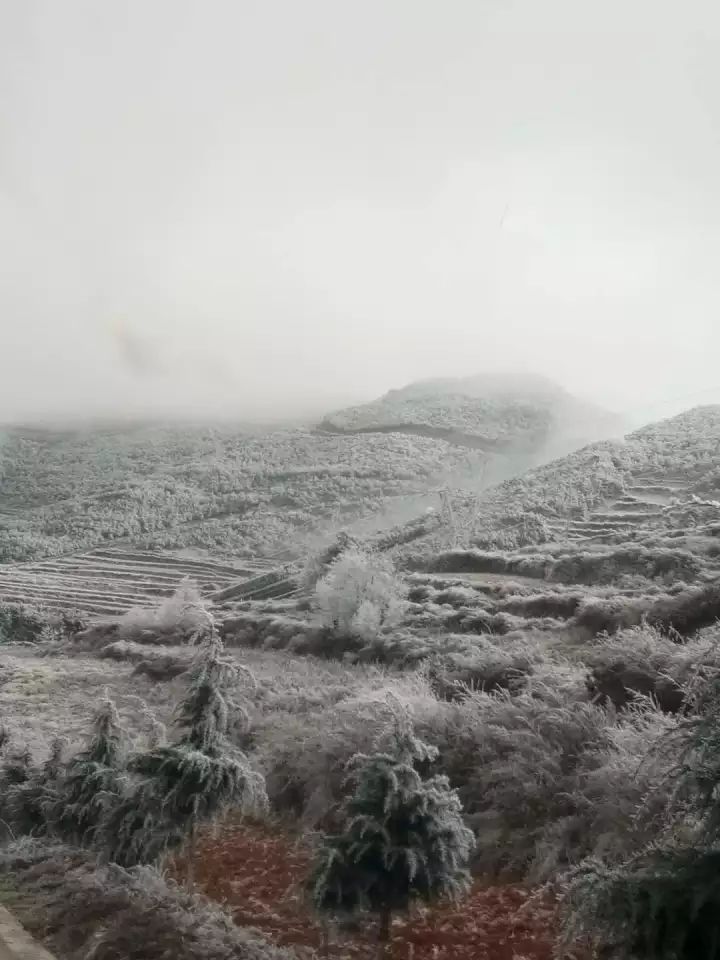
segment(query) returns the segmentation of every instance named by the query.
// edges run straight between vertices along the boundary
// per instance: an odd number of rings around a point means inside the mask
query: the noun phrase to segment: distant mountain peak
[[[546,377],[531,373],[511,371],[478,374],[462,377],[443,377],[420,380],[392,390],[373,402],[344,409],[328,416],[320,426],[325,429],[348,433],[383,432],[423,433],[436,438],[496,452],[519,447],[527,451],[547,450],[553,455],[560,455],[592,441],[623,435],[626,427],[618,416],[576,397]]]

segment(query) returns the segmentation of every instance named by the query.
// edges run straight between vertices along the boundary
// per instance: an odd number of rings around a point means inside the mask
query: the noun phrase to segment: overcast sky
[[[519,367],[543,372],[587,398],[652,419],[685,406],[720,400],[720,11],[712,0],[239,0],[0,0],[0,419],[57,412],[107,413],[171,407],[262,415],[368,398],[420,377]]]

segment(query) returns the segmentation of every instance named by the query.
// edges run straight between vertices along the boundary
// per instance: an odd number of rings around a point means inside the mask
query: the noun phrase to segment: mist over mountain
[[[461,378],[436,378],[418,381],[390,391],[375,401],[341,410],[327,416],[321,424],[323,429],[349,433],[395,432],[431,436],[488,452],[528,456],[528,464],[562,455],[593,441],[621,436],[629,426],[625,418],[574,396],[547,377],[511,371],[483,373]]]

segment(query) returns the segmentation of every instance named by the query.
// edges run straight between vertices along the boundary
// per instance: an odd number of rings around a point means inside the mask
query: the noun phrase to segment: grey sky
[[[371,397],[415,378],[517,366],[535,369],[600,402],[656,417],[699,402],[720,401],[720,283],[717,270],[720,239],[720,15],[714,2],[663,0],[362,0],[0,0],[0,410],[3,417],[72,410],[99,413],[175,407],[263,414]]]

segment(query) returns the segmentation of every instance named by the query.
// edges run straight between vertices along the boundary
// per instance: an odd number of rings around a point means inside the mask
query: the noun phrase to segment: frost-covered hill
[[[0,562],[26,561],[116,544],[137,549],[198,549],[223,558],[298,555],[317,537],[322,538],[347,524],[383,516],[383,523],[396,523],[437,499],[435,491],[447,483],[476,491],[549,458],[552,444],[560,442],[563,452],[580,444],[582,431],[596,436],[600,423],[608,420],[546,381],[505,378],[472,378],[461,381],[433,381],[392,392],[383,400],[327,422],[323,430],[235,425],[125,423],[45,429],[6,429],[0,447]]]
[[[444,438],[453,442],[492,451],[523,450],[529,452],[563,453],[586,443],[622,433],[622,420],[615,415],[576,398],[549,380],[535,375],[501,374],[482,374],[471,377],[435,379],[417,382],[390,392],[374,402],[349,408],[329,415],[321,425],[324,430],[353,433],[368,432],[402,432]]]
[[[10,430],[0,448],[0,562],[27,561],[115,544],[148,550],[192,548],[223,558],[252,557],[301,552],[305,543],[359,517],[378,515],[390,504],[426,494],[447,475],[478,475],[487,454],[423,436],[379,435],[347,436],[300,429],[273,429],[260,433],[228,425],[219,426],[146,424],[56,431]]]
[[[621,441],[606,441],[591,445],[518,476],[475,496],[457,491],[438,527],[403,549],[406,555],[419,552],[429,556],[450,544],[468,549],[573,552],[613,549],[630,543],[656,547],[688,548],[693,553],[703,537],[711,556],[720,549],[720,406],[697,408],[674,418],[641,428]]]

